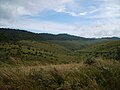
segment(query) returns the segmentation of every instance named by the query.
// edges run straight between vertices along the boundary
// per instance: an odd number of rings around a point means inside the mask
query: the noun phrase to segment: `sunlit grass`
[[[120,66],[119,62],[98,60],[93,64],[91,65],[83,63],[84,62],[80,63],[76,64],[77,63],[70,64],[52,65],[48,65],[42,66],[44,65],[32,66],[23,66],[15,67],[7,66],[3,68],[0,68],[0,88],[4,89],[8,89],[17,90],[15,89],[22,90],[119,90],[120,88],[119,86],[120,82]],[[114,66],[113,64],[114,62]]]

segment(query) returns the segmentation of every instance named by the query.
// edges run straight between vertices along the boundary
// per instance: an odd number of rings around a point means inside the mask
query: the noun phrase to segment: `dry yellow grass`
[[[41,70],[46,71],[50,71],[54,69],[54,68],[58,70],[59,71],[64,72],[65,71],[76,70],[82,68],[80,69],[84,68],[83,69],[87,66],[83,63],[85,62],[80,62],[82,63],[75,63],[65,64],[55,65],[51,64],[45,65],[39,65],[41,64],[34,66],[26,66],[22,65],[17,67],[13,67],[9,66],[3,67],[0,68],[1,71],[19,71],[23,72],[27,74],[28,73],[32,70],[39,71]],[[111,60],[106,60],[108,61],[103,60],[99,60],[99,58],[96,63],[97,63],[98,66],[102,64],[103,65],[111,65],[115,63],[117,62],[111,62]]]
[[[70,70],[76,70],[81,67],[82,68],[86,66],[83,64],[83,62],[79,63],[75,63],[67,64],[53,65],[43,65],[29,66],[25,66],[13,67],[9,66],[1,68],[0,69],[2,71],[19,71],[23,72],[27,74],[28,73],[32,70],[39,71],[41,70],[46,71],[50,71],[54,69],[54,68],[57,69],[57,70],[62,72]]]
[[[119,69],[120,64],[117,62],[102,60],[97,60],[94,64],[90,65],[85,63],[86,62],[76,63],[67,64],[55,65],[45,65],[27,66],[16,66],[18,67],[12,66],[8,66],[0,68],[0,87],[7,88],[6,90],[9,89],[13,88],[13,90],[17,90],[15,89],[22,90],[109,90],[109,87],[116,88],[115,90],[120,90],[119,85],[120,78],[119,80],[120,67]],[[105,85],[106,83],[106,87]]]

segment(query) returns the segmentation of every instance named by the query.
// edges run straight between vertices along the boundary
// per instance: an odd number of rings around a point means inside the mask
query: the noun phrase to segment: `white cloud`
[[[120,37],[120,0],[91,0],[88,4],[87,2],[89,1],[85,0],[0,0],[0,26],[5,27],[21,28],[31,30],[38,32],[41,30],[43,30],[39,32],[63,33],[67,33],[81,36],[88,37],[93,37],[112,36],[116,36]],[[95,21],[91,22],[92,23],[87,25],[83,24],[71,24],[59,23],[47,21],[36,21],[32,19],[30,19],[24,18],[26,19],[20,18],[24,15],[29,15],[34,16],[39,15],[43,12],[50,11],[48,10],[61,13],[65,13],[72,16],[76,17],[80,17],[80,16],[91,19],[95,19]],[[81,22],[82,22],[82,20],[78,21]],[[85,3],[82,2],[86,1],[85,2]],[[79,3],[77,2],[80,1]],[[100,20],[102,21],[97,21]]]
[[[32,0],[0,0],[0,12],[1,12],[0,16],[0,20],[3,19],[8,21],[10,19],[15,19],[23,15],[36,15],[40,13],[48,10],[52,10],[56,11],[61,9],[62,7],[65,8],[66,6],[70,6],[72,4],[73,6],[74,0],[34,0],[36,1]]]
[[[47,33],[70,33],[74,30],[75,26],[70,24],[57,23],[53,22],[45,21],[41,21],[29,19],[27,19],[23,21],[17,21],[13,23],[10,24],[10,23],[7,25],[5,26],[12,28],[19,28],[28,30],[39,33],[41,32],[44,33],[42,32]]]
[[[76,35],[78,33],[79,36],[90,37],[99,37],[97,38],[102,37],[112,37],[113,36],[120,37],[120,20],[116,19],[110,19],[112,20],[102,21],[95,22],[89,25],[85,25],[77,24],[76,27],[77,32]]]
[[[36,1],[32,0],[0,0],[0,13],[1,11],[0,19],[13,18],[17,16],[26,15],[33,15],[38,14],[45,11],[50,10],[56,11],[57,12],[66,13],[73,16],[92,15],[91,16],[91,17],[96,18],[116,17],[120,16],[120,1],[118,0],[94,0],[88,3],[90,4],[87,6],[81,5],[84,4],[87,3],[87,0],[84,0],[86,2],[84,3],[83,2],[83,0],[81,0],[80,0],[79,4],[77,1],[79,0],[35,0]],[[99,4],[96,2],[100,2]],[[95,15],[92,14],[94,13]]]
[[[120,17],[120,0],[102,0],[102,3],[97,7],[96,8],[96,12],[95,10],[94,15],[92,15],[89,17],[96,18],[115,18]]]
[[[58,34],[59,33],[66,33],[79,36],[86,37],[111,37],[113,36],[120,37],[120,20],[113,19],[111,20],[105,21],[107,22],[100,21],[89,24],[91,25],[77,24],[69,24],[59,23],[44,21],[38,21],[30,19],[28,20],[29,19],[22,21],[18,21],[11,24],[9,24],[6,26],[13,28],[20,28],[35,32],[50,33]]]

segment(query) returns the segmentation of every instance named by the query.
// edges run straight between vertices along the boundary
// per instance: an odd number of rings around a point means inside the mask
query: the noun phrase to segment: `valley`
[[[23,30],[10,29],[6,28],[0,28],[0,90],[55,90],[119,90],[120,80],[120,38],[115,37],[107,38],[89,38],[79,37],[71,35],[65,34],[58,34],[58,35],[42,33],[34,33]]]

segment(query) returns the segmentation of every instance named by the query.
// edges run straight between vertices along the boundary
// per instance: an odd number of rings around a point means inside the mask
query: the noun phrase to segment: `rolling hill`
[[[88,38],[80,37],[72,35],[64,34],[57,34],[57,35],[45,33],[33,33],[28,31],[15,29],[4,28],[0,28],[0,42],[14,42],[22,40],[28,40],[41,42],[45,41],[43,42],[48,42],[54,44],[52,43],[60,45],[68,49],[72,50],[76,50],[84,48],[92,44],[103,41],[110,40],[120,40],[120,38],[115,37],[111,38],[97,38],[99,39],[92,38]]]
[[[99,43],[94,44],[85,48],[81,50],[78,50],[78,52],[82,55],[86,55],[91,56],[92,54],[92,57],[102,57],[106,59],[120,60],[120,40],[109,40],[111,41],[106,41]]]
[[[95,56],[106,57],[106,54],[109,58],[107,59],[114,59],[112,58],[118,59],[119,53],[118,54],[120,43],[120,42],[119,38],[114,38],[116,37],[110,38],[98,38],[100,39],[90,38],[79,37],[75,36],[66,34],[58,34],[58,35],[43,33],[34,33],[23,30],[9,29],[4,28],[0,28],[0,60],[2,65],[2,63],[15,64],[28,64],[32,62],[32,64],[38,64],[36,63],[43,64],[47,64],[51,63],[52,64],[69,63],[76,62],[80,62],[81,60],[79,57],[85,56],[85,58],[87,54],[87,57],[93,55],[91,56]],[[80,53],[80,55],[77,54]]]
[[[75,36],[66,34],[60,34],[56,35],[47,33],[33,33],[28,31],[16,29],[2,28],[0,28],[0,41],[4,41],[4,40],[8,41],[12,41],[25,40],[34,40],[38,41],[45,40],[95,40],[93,39],[92,39],[80,37]]]
[[[93,39],[89,38],[77,37],[72,35],[64,34],[58,34],[58,35],[43,33],[34,33],[23,30],[0,28],[0,90],[120,90],[120,38],[115,37],[111,38],[101,38],[97,39],[93,38]]]

